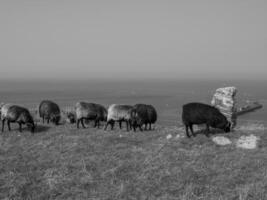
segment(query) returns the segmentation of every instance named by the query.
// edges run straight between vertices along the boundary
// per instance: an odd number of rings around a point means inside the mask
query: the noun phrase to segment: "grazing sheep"
[[[15,122],[19,124],[19,131],[22,132],[22,124],[26,124],[29,129],[30,127],[31,132],[34,133],[35,125],[32,117],[28,109],[25,108],[17,105],[7,104],[6,104],[1,107],[1,111],[2,129],[2,133],[4,130],[4,125],[6,120],[7,122],[7,123],[9,131],[11,130],[10,125],[10,123],[15,123]]]
[[[43,119],[43,124],[46,118],[48,125],[50,121],[56,125],[58,125],[61,117],[60,109],[58,105],[57,104],[53,102],[48,100],[45,100],[41,102],[39,106],[39,114],[42,119]]]
[[[97,125],[99,129],[100,123],[100,121],[106,121],[107,117],[107,111],[105,107],[99,104],[84,102],[78,102],[75,107],[76,113],[77,122],[76,120],[77,126],[78,129],[81,122],[83,128],[85,128],[84,121],[85,120],[94,120],[95,122],[95,128]]]
[[[193,130],[193,125],[196,124],[206,124],[207,128],[206,131],[206,135],[208,138],[209,134],[209,127],[218,128],[223,130],[226,132],[230,132],[230,128],[231,124],[223,114],[216,108],[212,106],[201,103],[189,103],[183,106],[182,119],[185,126],[186,130],[187,137],[190,137],[189,133],[188,128],[190,128],[192,135],[195,136],[195,134]]]
[[[106,131],[108,125],[110,124],[111,125],[111,129],[113,130],[115,122],[118,121],[121,129],[121,124],[124,120],[126,123],[126,127],[128,132],[129,130],[129,125],[131,130],[131,115],[133,107],[134,106],[126,105],[113,104],[109,106],[108,111],[107,122],[105,128]]]
[[[157,120],[157,114],[156,110],[152,105],[140,104],[136,104],[134,107],[135,117],[138,117],[133,119],[133,129],[134,127],[134,130],[137,125],[140,129],[141,131],[141,127],[144,123],[145,125],[145,130],[147,130],[147,126],[149,123],[149,130],[151,130],[151,124],[154,124]],[[136,121],[137,118],[139,122]]]

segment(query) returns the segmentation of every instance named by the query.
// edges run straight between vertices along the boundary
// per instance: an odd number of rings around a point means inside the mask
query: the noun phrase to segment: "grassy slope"
[[[234,144],[222,147],[215,144],[208,138],[201,134],[192,139],[185,138],[166,140],[166,134],[184,134],[182,129],[178,129],[174,127],[158,127],[155,131],[145,132],[127,132],[123,130],[107,131],[92,128],[76,130],[75,125],[62,125],[57,127],[39,127],[39,132],[32,136],[29,132],[25,130],[21,135],[17,130],[6,132],[0,136],[0,199],[124,199],[181,199],[186,200],[203,199],[228,199],[267,199],[267,193],[267,138],[263,131],[239,131],[224,135],[234,140],[239,136],[253,132],[262,138],[257,150],[249,150],[237,149]]]

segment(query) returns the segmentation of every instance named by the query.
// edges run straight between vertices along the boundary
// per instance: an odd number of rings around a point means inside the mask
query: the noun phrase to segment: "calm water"
[[[246,100],[255,100],[259,101],[263,104],[264,108],[255,112],[241,116],[239,120],[262,120],[266,125],[267,113],[266,109],[267,103],[267,93],[265,88],[267,82],[253,81],[147,81],[134,82],[94,81],[85,81],[81,82],[70,81],[68,82],[0,82],[0,102],[8,102],[20,104],[30,108],[37,107],[40,101],[46,99],[50,99],[56,101],[62,108],[67,107],[73,107],[78,100],[85,100],[91,102],[95,102],[103,104],[107,106],[113,103],[133,104],[140,103],[145,103],[152,104],[157,108],[159,116],[159,123],[172,125],[179,124],[181,112],[181,108],[184,103],[196,101],[210,103],[213,95],[217,87],[232,86],[236,86],[238,89],[237,97],[239,106],[244,105]]]

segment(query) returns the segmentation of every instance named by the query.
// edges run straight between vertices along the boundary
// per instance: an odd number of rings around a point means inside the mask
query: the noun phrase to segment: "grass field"
[[[8,200],[15,199],[29,199],[33,200],[44,199],[88,199],[105,200],[109,199],[168,200],[176,199],[187,200],[212,200],[216,199],[223,200],[267,199],[267,137],[262,129],[251,129],[252,125],[238,127],[235,132],[223,135],[234,141],[242,135],[256,134],[260,139],[258,149],[250,150],[236,148],[235,143],[225,146],[219,146],[212,142],[212,136],[208,138],[202,134],[198,134],[196,138],[189,139],[184,136],[184,131],[182,127],[168,126],[157,126],[155,130],[144,132],[127,132],[116,127],[114,131],[105,131],[91,127],[84,129],[77,130],[75,125],[61,125],[57,127],[44,125],[39,125],[37,132],[33,136],[25,129],[23,133],[18,133],[17,124],[13,124],[13,131],[0,134],[0,199]],[[165,139],[170,133],[174,137],[170,139]]]

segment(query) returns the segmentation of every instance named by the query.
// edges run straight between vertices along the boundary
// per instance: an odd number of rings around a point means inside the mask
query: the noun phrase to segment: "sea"
[[[238,123],[257,121],[267,126],[267,88],[267,81],[247,80],[239,80],[235,81],[231,80],[226,81],[210,80],[147,80],[129,81],[125,80],[121,81],[109,80],[59,81],[37,81],[0,81],[0,102],[7,103],[15,103],[32,109],[36,109],[42,100],[52,100],[59,104],[62,110],[69,110],[73,109],[77,101],[84,101],[104,104],[107,108],[109,104],[126,104],[133,105],[137,103],[141,103],[152,104],[157,109],[158,115],[158,123],[164,125],[177,126],[181,125],[181,121],[182,105],[191,102],[201,102],[209,104],[216,89],[221,87],[234,86],[237,88],[237,106],[240,107],[246,105],[247,101],[259,101],[263,106],[263,108],[254,112],[248,113],[238,117]]]

